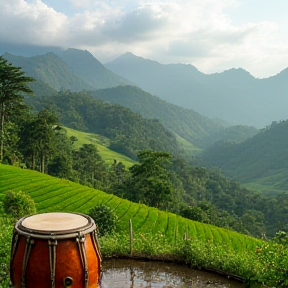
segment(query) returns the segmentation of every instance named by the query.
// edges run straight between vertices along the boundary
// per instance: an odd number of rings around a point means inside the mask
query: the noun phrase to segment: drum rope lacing
[[[12,241],[13,245],[11,251],[11,258],[10,258],[12,262],[12,258],[13,260],[16,252],[16,250],[18,243],[19,237],[19,233],[18,235],[14,229],[14,231]]]
[[[89,279],[88,274],[88,269],[86,253],[85,244],[85,235],[84,235],[79,232],[77,237],[76,240],[77,241],[80,253],[80,256],[82,264],[84,270],[85,284],[85,288],[88,288]]]
[[[51,280],[52,288],[55,288],[55,278],[56,260],[56,254],[57,240],[48,240],[49,250],[49,260],[50,266]]]
[[[31,250],[31,247],[34,243],[34,241],[29,235],[26,239],[26,243],[24,255],[22,270],[21,283],[22,288],[25,288],[26,285],[25,280],[27,266]]]
[[[102,268],[102,256],[99,245],[98,243],[99,243],[97,235],[97,231],[95,229],[92,233],[92,242],[94,246],[95,251],[96,249],[96,254],[99,262],[100,264],[100,271]]]

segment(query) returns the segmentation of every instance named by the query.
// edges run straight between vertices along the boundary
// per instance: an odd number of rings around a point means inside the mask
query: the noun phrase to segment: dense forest
[[[137,151],[144,149],[160,150],[167,151],[176,155],[180,153],[175,136],[170,132],[156,119],[146,119],[126,108],[119,105],[106,103],[100,100],[93,98],[85,92],[79,92],[63,91],[45,98],[35,99],[30,103],[34,105],[34,109],[38,111],[46,107],[58,115],[61,124],[76,130],[85,131],[102,135],[110,139],[111,143],[109,148],[136,160]]]
[[[262,195],[242,187],[238,182],[227,179],[216,169],[207,169],[199,166],[179,154],[175,138],[156,120],[147,120],[127,109],[118,105],[108,104],[95,99],[83,92],[64,91],[36,100],[32,111],[24,102],[24,95],[18,92],[32,93],[27,84],[34,80],[24,75],[21,69],[8,65],[6,60],[0,58],[1,71],[5,72],[0,74],[1,88],[0,106],[1,126],[0,132],[1,148],[1,163],[13,165],[35,170],[58,177],[68,179],[125,198],[179,214],[187,218],[227,228],[258,237],[271,237],[279,230],[288,231],[286,220],[287,214],[288,194],[281,194],[274,197]],[[72,136],[68,138],[64,125],[81,130],[99,133],[111,139],[111,148],[137,159],[138,163],[128,169],[121,163],[106,164],[99,154],[96,146],[87,143],[77,150],[72,146],[78,138]]]
[[[242,143],[237,143],[229,141],[220,141],[211,146],[203,153],[202,157],[206,164],[219,167],[226,176],[232,178],[248,183],[253,181],[271,186],[271,190],[277,191],[278,190],[287,191],[288,187],[287,178],[288,160],[287,162],[288,148],[287,144],[288,140],[288,136],[287,132],[288,128],[288,121],[274,122],[270,125],[262,129],[254,136]]]
[[[111,88],[101,89],[93,91],[89,91],[89,94],[98,99],[111,103],[115,103],[128,108],[144,117],[149,119],[154,118],[159,119],[161,123],[165,128],[184,139],[195,146],[199,150],[203,149],[220,140],[241,142],[257,134],[258,130],[253,127],[241,125],[227,127],[219,121],[204,116],[191,109],[187,109],[174,105],[148,93],[135,86],[119,86]],[[190,150],[190,155],[196,153]]]

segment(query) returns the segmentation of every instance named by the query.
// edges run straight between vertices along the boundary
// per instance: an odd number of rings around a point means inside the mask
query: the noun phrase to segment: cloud
[[[144,41],[148,39],[153,41],[153,38],[157,36],[161,33],[166,29],[168,20],[163,15],[163,11],[157,7],[153,6],[143,6],[145,7],[140,7],[124,15],[120,18],[116,20],[108,21],[103,30],[102,33],[108,35],[113,39],[121,43],[126,42],[130,43],[133,42]]]
[[[270,67],[283,64],[283,58],[287,56],[288,41],[283,36],[286,30],[280,29],[278,24],[271,22],[245,23],[238,24],[233,22],[229,15],[229,9],[237,9],[241,2],[234,0],[205,0],[201,1],[197,0],[152,0],[148,1],[140,0],[107,0],[103,1],[87,0],[80,1],[72,0],[62,0],[61,5],[62,14],[40,0],[0,0],[0,17],[1,21],[0,30],[0,40],[13,43],[58,46],[66,48],[71,47],[90,50],[97,58],[103,62],[127,51],[165,63],[178,62],[191,63],[204,72],[230,68],[234,65],[242,67],[256,73],[261,73],[260,64],[265,62]],[[64,15],[64,5],[72,5],[70,11],[77,11],[76,13]],[[51,0],[43,0],[47,4]]]
[[[28,2],[21,0],[8,0],[10,1],[1,0],[0,3],[1,7],[0,14],[1,23],[0,28],[0,38],[4,41],[10,41],[14,43],[25,43],[40,44],[40,45],[58,42],[61,35],[63,24],[64,26],[67,19],[65,15],[58,13],[54,10],[41,2],[40,0],[36,0],[32,2]]]

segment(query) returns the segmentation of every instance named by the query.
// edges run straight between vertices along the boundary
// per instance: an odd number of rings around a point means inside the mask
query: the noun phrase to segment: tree
[[[0,56],[0,164],[3,160],[4,141],[5,129],[5,124],[8,116],[17,113],[21,113],[21,110],[27,105],[23,105],[24,93],[33,95],[33,91],[28,87],[27,83],[34,81],[34,79],[30,77],[24,75],[24,73],[20,67],[15,67],[11,64],[8,64],[6,59],[3,58],[3,56]]]
[[[174,188],[169,176],[167,169],[171,164],[171,154],[166,152],[160,152],[148,150],[144,150],[138,153],[139,164],[134,164],[130,169],[132,175],[133,185],[132,189],[130,192],[130,199],[133,201],[140,201],[145,204],[159,208],[166,209],[168,205],[173,199],[173,192]]]
[[[107,175],[105,162],[104,162],[99,154],[96,146],[92,144],[84,144],[79,150],[73,151],[73,169],[76,173],[75,178],[82,184],[86,185],[91,186],[98,189],[103,189],[103,184]]]
[[[54,129],[55,133],[54,141],[56,142],[54,144],[55,150],[52,154],[53,157],[48,166],[48,174],[51,175],[55,176],[60,178],[71,179],[73,173],[72,172],[72,144],[70,140],[67,136],[67,132],[66,129],[60,126],[56,126]]]
[[[23,154],[27,157],[31,158],[31,167],[34,171],[36,167],[37,158],[40,168],[40,172],[45,173],[45,169],[53,157],[55,153],[56,137],[57,132],[60,127],[55,124],[58,124],[58,119],[56,115],[52,112],[44,109],[30,119],[23,127],[21,135],[20,144]]]
[[[198,206],[190,206],[183,208],[180,213],[180,215],[186,218],[196,221],[204,223],[210,223],[210,222],[209,218],[206,212]]]

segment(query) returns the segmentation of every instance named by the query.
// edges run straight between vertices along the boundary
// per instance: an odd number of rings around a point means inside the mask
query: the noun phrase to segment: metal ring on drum
[[[13,288],[58,288],[62,287],[81,288],[96,288],[98,285],[101,269],[102,258],[97,238],[96,226],[93,219],[89,216],[84,214],[55,212],[51,213],[44,213],[21,218],[15,225],[11,248],[10,275]]]

